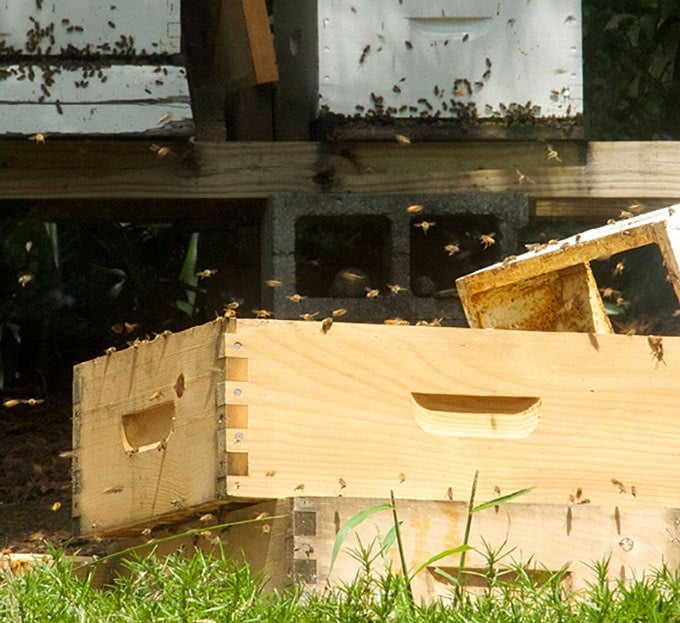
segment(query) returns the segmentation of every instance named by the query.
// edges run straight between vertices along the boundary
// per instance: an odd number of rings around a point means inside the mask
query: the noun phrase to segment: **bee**
[[[102,491],[102,494],[106,495],[115,494],[122,492],[124,490],[124,486],[120,485],[115,485],[117,486],[112,486],[107,488]]]
[[[154,152],[159,158],[163,158],[169,155],[174,152],[169,147],[165,146],[160,146],[156,144],[150,145],[150,150]]]
[[[627,219],[632,217],[633,215],[633,213],[627,210],[621,210],[619,214],[619,218],[623,219]]]
[[[331,317],[336,318],[344,316],[347,312],[348,311],[344,308],[337,308],[331,312]]]
[[[299,304],[301,300],[305,299],[308,297],[296,293],[295,294],[287,296],[287,299],[296,304]]]
[[[150,396],[149,401],[152,401],[160,399],[163,396],[163,392],[160,390],[155,392]]]
[[[469,40],[469,33],[465,33],[462,39],[463,42],[465,42]]]
[[[524,245],[527,250],[530,251],[536,252],[546,248],[547,245],[540,243],[528,243]]]
[[[264,319],[272,317],[272,312],[265,309],[253,309],[252,312],[255,316],[255,317],[260,319]]]
[[[433,91],[434,95],[437,96],[438,96],[440,92],[439,87],[438,85],[435,85]]]
[[[401,89],[398,85],[394,84],[392,88],[392,91],[396,93],[401,93]]]
[[[31,136],[30,136],[28,140],[35,141],[36,145],[44,146],[46,143],[46,134],[44,133],[39,132],[35,134]]]
[[[347,487],[347,484],[345,480],[341,477],[338,479],[338,483],[341,489],[343,489]]]
[[[359,64],[363,64],[371,48],[370,44],[367,44],[363,49],[359,59]]]
[[[19,276],[17,281],[21,287],[25,287],[32,281],[34,277],[32,274],[28,273],[24,273],[20,275]]]
[[[113,347],[110,347],[105,350],[105,354],[106,356],[110,356],[114,354],[116,352],[116,348],[112,346]]]
[[[395,295],[402,291],[406,291],[406,288],[403,287],[397,284],[387,284],[388,289],[392,292],[391,293]]]
[[[621,276],[625,269],[625,263],[624,261],[620,261],[618,262],[617,262],[612,272],[613,277],[614,276]]]
[[[427,221],[422,221],[418,223],[414,223],[414,227],[417,227],[422,229],[424,234],[427,234],[428,230],[432,227],[436,225],[436,223],[435,222]]]
[[[491,75],[491,70],[489,69],[487,69],[483,74],[482,76],[484,80],[486,80],[490,79]]]
[[[232,301],[226,305],[225,308],[225,309],[236,310],[239,308],[240,304],[238,301]]]
[[[600,288],[600,292],[603,298],[612,299],[617,298],[620,296],[620,292],[610,287]]]
[[[210,277],[218,272],[218,269],[205,269],[196,273],[196,277],[200,279],[205,279]]]
[[[617,533],[619,536],[621,533],[621,515],[620,510],[618,506],[615,506],[614,516]]]
[[[490,58],[486,57],[485,61],[487,69],[491,69],[492,67],[492,62]]]
[[[355,282],[359,281],[363,279],[363,276],[352,272],[348,270],[341,272],[341,277],[345,280],[349,282]]]
[[[268,279],[264,281],[264,282],[267,287],[274,288],[279,288],[283,286],[283,284],[281,281],[274,279]]]
[[[44,403],[44,399],[32,398],[26,399],[8,399],[3,402],[3,406],[7,408],[11,408],[16,406],[20,404],[24,404],[30,406],[35,406]]]
[[[162,125],[168,122],[172,119],[172,114],[171,112],[167,112],[161,116],[158,120],[157,124]]]
[[[60,501],[56,501],[51,505],[51,509],[54,513],[55,512],[61,509],[62,505],[62,502]]]
[[[116,26],[114,22],[109,20],[107,23],[110,28],[114,29]]]
[[[482,234],[479,238],[480,242],[485,250],[489,248],[495,244],[495,232],[488,234]]]
[[[372,289],[367,287],[365,288],[366,292],[366,298],[370,299],[374,299],[380,296],[380,292],[379,289]]]
[[[321,330],[325,335],[331,329],[333,322],[333,318],[331,317],[327,317],[322,320],[321,326]]]
[[[663,339],[662,337],[650,335],[648,338],[648,343],[652,352],[652,356],[656,361],[658,366],[659,361],[665,364],[664,357]]]
[[[151,535],[152,531],[151,528],[147,527],[141,531],[142,536],[147,536],[147,537]]]
[[[533,180],[523,173],[517,168],[515,168],[516,176],[517,174],[518,184],[522,185],[526,183],[534,184],[535,182]]]
[[[447,489],[446,496],[449,501],[453,501],[453,489],[452,487],[448,487]]]
[[[444,251],[450,256],[452,256],[460,252],[460,246],[454,243],[450,243],[444,246]]]
[[[294,491],[304,491],[305,486],[304,483],[299,483],[294,489]]]
[[[561,158],[560,158],[558,153],[548,142],[547,146],[548,154],[547,156],[548,160],[555,160],[559,162],[562,162]]]
[[[406,326],[410,324],[408,321],[401,318],[395,317],[397,318],[389,318],[384,320],[383,322],[385,325],[398,326]]]
[[[313,321],[319,313],[319,311],[316,311],[312,313],[304,313],[299,316],[302,320],[309,321]]]
[[[398,477],[400,484],[405,482],[406,480],[406,476],[403,472],[399,474]]]
[[[411,42],[407,40],[404,42],[405,44],[406,49],[412,49],[413,46]]]
[[[461,97],[465,95],[466,93],[467,92],[463,89],[459,87],[455,87],[452,92],[454,96],[459,97]]]
[[[620,493],[624,493],[626,492],[626,488],[624,484],[616,478],[611,478],[611,483],[618,488],[619,492]]]
[[[566,532],[568,536],[571,534],[572,528],[573,518],[573,514],[571,506],[567,506],[566,521]]]
[[[576,19],[574,15],[568,15],[565,19],[565,23],[570,23],[575,21]]]
[[[418,204],[413,204],[415,205],[411,205],[406,208],[406,212],[413,214],[416,214],[422,212],[424,208],[422,205]]]
[[[558,67],[553,70],[553,72],[556,76],[557,75],[563,74],[568,72],[566,71],[568,71],[566,67]]]
[[[643,204],[635,202],[628,204],[628,211],[635,213],[639,212],[644,208]]]
[[[635,485],[633,485],[630,487],[630,491],[633,496],[633,497],[637,497],[637,490]]]

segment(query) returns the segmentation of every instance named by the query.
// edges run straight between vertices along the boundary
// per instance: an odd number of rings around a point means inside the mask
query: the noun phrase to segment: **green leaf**
[[[528,488],[519,490],[509,494],[495,498],[479,505],[471,509],[470,513],[473,514],[499,505],[526,494],[533,490],[531,488]]]
[[[448,556],[455,554],[461,553],[473,549],[470,545],[463,544],[454,548],[446,550],[435,555],[430,558],[424,562],[415,570],[411,576],[410,581],[419,573],[424,569],[430,566],[434,563]]]
[[[199,233],[195,232],[191,235],[180,274],[180,281],[191,286],[196,286],[198,282],[197,271],[197,262]],[[185,290],[187,301],[177,300],[176,303],[177,308],[183,311],[191,317],[194,313],[196,293],[194,290]]]
[[[348,533],[359,525],[369,517],[379,512],[393,509],[391,504],[384,503],[369,508],[359,512],[342,525],[338,531],[333,548],[329,570],[330,573],[344,541]]]
[[[380,553],[384,556],[387,551],[393,544],[396,539],[396,526],[392,525],[390,529],[386,534],[382,540],[381,544]]]

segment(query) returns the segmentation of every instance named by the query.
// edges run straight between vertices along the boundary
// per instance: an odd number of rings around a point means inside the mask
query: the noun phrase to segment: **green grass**
[[[426,604],[412,603],[408,581],[387,564],[378,544],[359,545],[351,552],[363,564],[353,582],[309,594],[296,587],[286,591],[268,591],[265,578],[221,555],[211,555],[198,551],[188,556],[183,550],[160,560],[153,554],[126,560],[123,564],[125,572],[103,589],[92,587],[93,567],[84,578],[74,574],[74,563],[59,550],[54,551],[53,564],[40,564],[32,571],[0,581],[0,621],[11,623],[48,622],[56,621],[68,623],[105,622],[190,622],[194,623],[267,621],[278,622],[378,622],[389,621],[458,622],[575,622],[680,621],[680,574],[664,567],[632,582],[607,580],[607,561],[591,564],[592,581],[584,591],[566,595],[562,582],[567,568],[549,575],[539,585],[526,565],[494,566],[487,575],[488,587],[481,595],[452,589],[449,598]],[[512,580],[503,580],[508,570],[513,572]],[[503,559],[496,550],[495,560]]]

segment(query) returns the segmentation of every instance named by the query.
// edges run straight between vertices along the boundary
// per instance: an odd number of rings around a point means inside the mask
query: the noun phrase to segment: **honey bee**
[[[274,288],[279,288],[283,286],[283,284],[281,281],[271,278],[273,279],[268,279],[264,282],[267,287]]]
[[[495,232],[488,234],[482,234],[479,238],[480,242],[485,250],[489,248],[495,244]]]
[[[344,308],[337,308],[331,312],[331,317],[336,318],[344,316],[347,312],[348,311]]]
[[[147,537],[151,535],[152,531],[151,528],[147,527],[141,531],[142,536],[147,536]]]
[[[116,348],[112,346],[113,347],[110,347],[105,350],[105,354],[106,356],[110,356],[114,354],[116,352]]]
[[[163,394],[162,390],[159,390],[155,392],[150,396],[149,401],[152,401],[157,400],[163,396]]]
[[[60,501],[56,501],[51,505],[51,509],[54,513],[55,512],[61,509],[62,505],[62,502]]]
[[[463,42],[465,42],[469,40],[469,33],[465,33],[462,39]]]
[[[172,119],[172,114],[171,112],[167,112],[160,117],[157,123],[158,125],[162,125],[168,122]]]
[[[620,493],[624,493],[626,492],[626,488],[624,484],[616,478],[611,478],[611,483],[618,488],[619,492]]]
[[[625,268],[625,263],[624,261],[620,261],[618,262],[617,262],[612,272],[613,277],[614,276],[618,276],[622,274],[624,272]]]
[[[163,158],[173,153],[174,153],[170,147],[164,146],[160,146],[155,144],[150,145],[150,150],[154,152],[159,158]]]
[[[308,297],[299,294],[295,293],[295,294],[288,296],[287,295],[287,299],[296,304],[300,303],[300,301]]]
[[[633,485],[630,487],[630,491],[633,496],[633,497],[637,497],[637,490],[635,485]]]
[[[112,487],[108,487],[101,492],[105,495],[111,495],[115,493],[120,493],[124,489],[126,488],[122,485],[115,485]]]
[[[395,139],[399,144],[404,145],[410,145],[411,141],[409,137],[405,135],[401,134],[395,134]]]
[[[226,309],[236,310],[240,307],[240,303],[237,301],[232,301],[226,305],[225,308]]]
[[[178,398],[182,397],[185,391],[185,378],[183,373],[180,373],[177,378],[173,388]]]
[[[380,292],[381,291],[376,288],[368,288],[367,286],[366,291],[366,298],[369,299],[374,299],[379,297],[380,296]]]
[[[196,277],[200,279],[205,279],[210,277],[218,272],[218,269],[205,269],[196,273]]]
[[[44,133],[39,132],[35,134],[31,136],[27,139],[33,141],[37,144],[35,145],[44,146],[46,143],[46,134]]]
[[[319,311],[316,311],[312,313],[304,313],[299,316],[302,320],[309,321],[313,321],[319,313]]]
[[[356,282],[362,280],[364,277],[361,275],[352,272],[348,270],[341,272],[341,277],[345,280],[349,282]]]
[[[571,506],[567,506],[566,521],[566,532],[568,536],[571,534],[572,528],[573,518],[573,514]]]
[[[466,95],[466,90],[463,89],[459,87],[455,87],[452,92],[454,96],[459,97]]]
[[[321,330],[325,335],[331,329],[333,322],[333,318],[331,317],[327,317],[322,320],[321,326]]]
[[[664,356],[663,337],[650,335],[648,338],[648,343],[652,351],[652,357],[657,360],[657,367],[659,362],[663,362],[665,365]]]
[[[548,142],[547,147],[548,152],[547,159],[550,160],[555,160],[559,162],[562,162],[561,158],[560,158],[557,150],[555,150]]]
[[[448,500],[453,501],[453,489],[452,487],[448,487],[447,489],[446,496]]]
[[[424,234],[427,234],[428,230],[432,227],[436,225],[436,223],[435,222],[427,221],[422,221],[418,223],[414,223],[414,227],[417,227],[422,229]]]
[[[565,73],[569,70],[565,67],[558,67],[554,69],[553,72],[556,75],[560,75]]]
[[[276,475],[276,471],[274,470],[270,470],[265,473],[265,477],[273,477]]]
[[[418,204],[414,204],[407,207],[406,210],[407,213],[416,214],[422,212],[424,208],[422,205]]]
[[[347,487],[347,484],[345,480],[341,477],[338,479],[338,483],[341,489],[343,489]]]
[[[364,63],[367,56],[370,51],[371,47],[368,43],[363,49],[359,59],[359,63],[362,64]]]
[[[304,483],[299,483],[294,489],[294,491],[303,491],[305,487]]]
[[[405,482],[406,480],[406,476],[403,472],[399,474],[398,477],[400,484]]]
[[[255,313],[255,317],[260,319],[264,319],[272,317],[272,312],[265,309],[255,309],[251,310],[254,315]]]
[[[517,168],[515,168],[516,176],[517,174],[518,184],[522,185],[526,183],[532,184],[536,184],[533,180],[523,173]]]
[[[25,287],[32,281],[33,281],[34,276],[30,273],[24,273],[20,275],[19,276],[17,281],[21,287]]]
[[[383,323],[386,325],[401,326],[406,326],[410,324],[408,321],[401,318],[395,317],[397,318],[391,318],[385,319]]]
[[[403,287],[397,284],[387,284],[388,289],[392,292],[391,293],[395,295],[399,293],[399,292],[406,291],[406,288]]]
[[[404,43],[406,48],[410,50],[413,46],[411,42],[407,40]]]
[[[225,307],[223,317],[226,319],[231,318],[235,318],[237,314],[236,310],[228,307]]]
[[[20,404],[24,404],[30,406],[35,406],[44,403],[44,399],[32,398],[26,399],[8,399],[3,402],[3,406],[7,408],[11,408],[16,406]]]
[[[615,506],[614,516],[617,533],[619,536],[621,533],[621,515],[620,510],[618,506]]]
[[[643,204],[637,202],[633,202],[628,205],[628,209],[630,212],[637,213],[641,211],[644,207]]]
[[[460,252],[460,248],[457,244],[453,243],[452,243],[445,245],[444,250],[450,256],[452,256]]]

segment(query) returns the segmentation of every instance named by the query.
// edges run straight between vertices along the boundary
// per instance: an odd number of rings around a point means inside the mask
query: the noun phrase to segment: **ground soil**
[[[17,397],[3,396],[4,405],[0,409],[0,552],[46,552],[49,542],[57,545],[68,545],[72,539],[71,528],[71,484],[70,473],[71,463],[68,453],[71,448],[71,392],[63,391],[40,399],[45,401],[35,405],[17,403]]]

